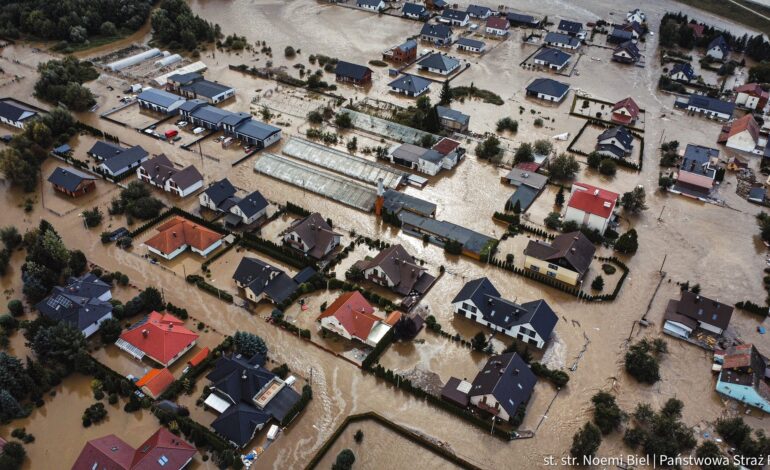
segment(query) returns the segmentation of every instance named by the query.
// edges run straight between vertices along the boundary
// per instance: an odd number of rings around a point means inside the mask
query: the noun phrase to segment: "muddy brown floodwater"
[[[348,414],[372,411],[443,442],[461,456],[483,468],[530,468],[542,465],[544,457],[566,455],[574,432],[591,416],[590,398],[597,390],[612,390],[627,412],[641,401],[658,407],[673,395],[685,402],[684,420],[702,431],[721,416],[741,414],[743,409],[722,401],[715,391],[708,353],[665,337],[671,351],[662,362],[661,381],[653,386],[640,385],[624,373],[622,359],[629,337],[660,336],[662,312],[668,299],[678,295],[674,281],[700,282],[703,294],[730,303],[749,298],[759,303],[764,297],[762,278],[766,248],[758,241],[754,219],[757,209],[735,194],[736,176],[728,174],[718,193],[728,207],[706,205],[656,191],[658,174],[656,147],[665,139],[713,146],[720,125],[672,111],[673,98],[655,91],[660,66],[655,59],[657,36],[650,37],[644,45],[646,68],[624,67],[611,63],[607,49],[589,48],[578,64],[579,74],[566,79],[575,89],[612,102],[630,95],[645,109],[645,169],[639,174],[621,170],[611,179],[583,168],[578,179],[622,193],[641,183],[647,189],[649,210],[622,221],[640,232],[640,252],[625,260],[631,271],[617,300],[611,303],[585,303],[533,282],[469,259],[448,256],[440,249],[385,226],[373,217],[253,172],[253,158],[233,168],[228,151],[216,162],[84,113],[78,118],[154,153],[164,152],[178,164],[196,164],[209,182],[227,175],[243,191],[260,190],[270,201],[291,201],[332,218],[339,229],[402,244],[435,271],[443,264],[447,272],[422,302],[447,330],[471,337],[479,328],[453,316],[448,302],[466,281],[487,275],[508,299],[546,299],[560,317],[554,339],[541,358],[550,366],[569,370],[589,339],[589,344],[566,388],[557,395],[550,383],[538,383],[522,428],[538,430],[535,439],[504,443],[430,405],[360,372],[358,368],[265,323],[266,305],[255,312],[223,303],[185,283],[182,273],[159,268],[142,259],[143,247],[127,252],[99,243],[99,231],[125,224],[124,218],[109,218],[101,228],[85,232],[77,210],[96,204],[105,210],[116,190],[104,183],[84,205],[61,199],[46,186],[28,195],[0,184],[0,226],[13,224],[25,231],[44,218],[53,223],[69,247],[83,250],[94,263],[127,273],[135,284],[161,287],[169,301],[187,308],[192,316],[224,334],[244,329],[265,337],[273,357],[313,383],[314,398],[304,413],[260,459],[260,468],[301,468]],[[250,41],[265,40],[273,48],[275,65],[305,64],[313,52],[364,64],[419,30],[419,23],[306,0],[192,0],[194,12],[223,26],[223,32],[245,35]],[[506,101],[501,107],[468,100],[454,106],[472,115],[471,129],[476,132],[493,131],[496,120],[509,115],[521,122],[513,144],[579,130],[584,121],[568,115],[571,97],[559,106],[547,107],[524,98],[524,86],[538,74],[517,66],[534,49],[521,44],[521,30],[514,30],[512,37],[481,58],[471,58],[472,66],[452,83],[492,89]],[[38,438],[27,447],[32,468],[72,463],[86,440],[113,431],[136,445],[158,425],[153,419],[111,410],[108,423],[80,432],[61,432],[79,428],[80,413],[90,402],[82,379],[65,380],[56,397],[21,423]],[[505,229],[491,220],[512,191],[499,182],[501,169],[470,156],[451,172],[434,179],[423,191],[411,187],[405,191],[438,203],[438,216],[498,238]],[[229,64],[261,65],[268,59],[263,55],[206,52],[201,57],[209,66],[208,77],[237,87],[237,99],[225,105],[230,110],[247,111],[254,97],[283,109],[277,120],[288,135],[302,133],[305,112],[324,101],[297,98],[294,90],[227,70]],[[428,332],[422,332],[415,343],[392,346],[381,362],[400,371],[431,370],[444,380],[452,375],[472,378],[485,359]],[[510,5],[523,12],[584,21],[620,17],[638,3],[595,0],[578,2],[529,0]],[[361,468],[403,468],[418,460],[428,468],[445,467],[428,457],[405,458],[413,445],[388,432],[367,428],[364,444],[372,450],[361,454]],[[3,49],[0,63],[5,72],[0,94],[21,97],[39,105],[32,96],[35,64],[52,56],[20,45]],[[740,34],[746,29],[670,1],[656,0],[643,4],[654,31],[666,10],[682,11]],[[355,100],[371,97],[406,105],[410,101],[387,94],[387,71],[377,68],[373,86],[366,90],[341,86],[337,93]],[[96,92],[101,111],[116,105],[119,87],[127,81],[106,75],[87,85]],[[732,326],[767,354],[770,350],[767,339],[756,333],[757,319],[736,310]],[[228,277],[237,259],[232,253],[212,265],[216,283],[234,291]],[[553,192],[545,192],[530,210],[530,222],[538,225],[552,208]],[[20,256],[15,254],[11,271],[1,282],[7,297],[18,297]],[[648,329],[631,328],[646,311],[659,280],[662,260],[667,277],[651,305]],[[628,451],[617,436],[606,438],[598,454],[611,457]],[[753,427],[770,431],[767,421],[753,411],[745,418]],[[280,218],[263,230],[273,239],[288,222]],[[302,50],[297,59],[287,61],[281,51],[289,45]],[[83,160],[89,138],[74,142],[76,155]],[[322,300],[335,295],[324,291],[311,299],[314,315]],[[196,198],[180,201],[164,200],[196,211]],[[24,343],[14,336],[11,350],[22,356]],[[330,455],[344,446],[354,446],[346,433]],[[32,212],[22,210],[26,198],[37,201]],[[184,270],[195,269],[198,260],[185,258]],[[550,118],[542,128],[533,127],[535,117]],[[80,55],[88,58],[112,49],[108,47]],[[558,151],[564,150],[567,142],[554,141]],[[516,239],[504,247],[521,246]],[[495,341],[498,350],[508,343]],[[280,144],[269,151],[280,154]],[[56,162],[46,162],[47,172]]]

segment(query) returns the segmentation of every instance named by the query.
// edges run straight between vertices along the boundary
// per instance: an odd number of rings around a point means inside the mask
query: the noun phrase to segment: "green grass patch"
[[[770,17],[770,7],[768,7],[744,0],[734,0],[734,3],[721,0],[676,0],[677,2],[691,6],[698,9],[706,11],[752,28],[760,32],[765,32],[770,31],[770,21],[754,14],[743,8],[736,6],[735,3],[739,4],[759,13],[766,16]]]
[[[459,86],[451,89],[453,99],[462,100],[466,98],[473,98],[480,99],[484,102],[500,106],[504,104],[503,98],[491,91],[468,86]]]

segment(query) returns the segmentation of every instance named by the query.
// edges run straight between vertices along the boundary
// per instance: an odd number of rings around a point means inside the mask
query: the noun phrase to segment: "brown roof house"
[[[752,344],[741,344],[733,347],[726,351],[716,387],[717,392],[735,399],[747,405],[759,408],[765,412],[770,414],[770,386],[768,386],[768,360],[760,354]]]
[[[138,179],[149,183],[166,191],[179,196],[184,197],[191,194],[199,189],[203,186],[203,177],[194,165],[190,165],[182,169],[177,169],[165,154],[160,154],[153,158],[144,162],[138,167],[137,172]]]
[[[149,251],[166,259],[170,260],[180,254],[188,248],[201,256],[205,257],[221,245],[224,237],[220,234],[212,230],[178,216],[156,228],[159,233],[144,242]]]
[[[315,259],[320,259],[326,256],[340,244],[341,238],[341,234],[334,231],[331,226],[327,223],[319,213],[313,213],[308,216],[296,222],[288,229],[283,233],[283,239],[285,243],[301,251],[307,255]]]
[[[669,300],[664,316],[664,332],[684,338],[689,338],[694,331],[698,328],[721,335],[728,326],[733,312],[733,307],[688,291],[683,291],[680,300]]]
[[[593,259],[595,247],[580,231],[558,235],[551,243],[535,240],[530,241],[524,251],[525,259],[524,263],[526,269],[545,275],[573,286],[578,286],[582,281]]]
[[[413,293],[424,294],[435,281],[435,277],[426,272],[425,268],[419,265],[414,257],[407,252],[402,245],[396,244],[382,251],[374,258],[359,261],[353,265],[353,270],[359,270],[367,280],[388,288],[397,293],[405,296]]]

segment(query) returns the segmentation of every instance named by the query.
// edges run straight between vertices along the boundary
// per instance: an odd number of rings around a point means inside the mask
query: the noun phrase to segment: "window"
[[[539,267],[534,265],[532,265],[531,264],[530,269],[535,272],[539,272]]]
[[[159,457],[158,459],[158,463],[160,466],[164,466],[168,463],[169,459],[164,455],[161,455],[160,459]]]
[[[556,273],[552,271],[547,271],[546,275],[547,274],[550,277],[554,278],[556,277]]]
[[[554,271],[558,270],[558,266],[554,264],[548,264],[548,268],[554,270]]]

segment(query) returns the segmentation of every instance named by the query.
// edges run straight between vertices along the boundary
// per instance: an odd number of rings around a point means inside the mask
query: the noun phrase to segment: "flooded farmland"
[[[695,347],[664,336],[670,351],[661,364],[662,381],[652,386],[642,385],[626,374],[621,361],[629,340],[661,336],[662,314],[668,299],[678,296],[677,281],[701,284],[703,294],[729,304],[746,299],[763,301],[762,272],[768,251],[758,239],[754,217],[758,209],[735,194],[736,177],[729,172],[718,193],[728,207],[717,207],[658,192],[657,145],[666,139],[712,146],[720,125],[672,111],[673,97],[654,91],[659,73],[656,35],[644,44],[647,68],[628,68],[609,62],[609,51],[590,49],[601,61],[580,60],[577,75],[566,79],[573,87],[600,99],[615,101],[630,95],[645,109],[645,168],[639,174],[621,168],[613,179],[583,167],[577,179],[621,193],[641,184],[647,189],[649,210],[623,220],[639,232],[640,252],[624,260],[631,270],[616,302],[590,303],[477,261],[445,254],[443,250],[392,228],[368,214],[254,172],[254,157],[233,168],[229,151],[218,162],[98,118],[98,112],[79,115],[81,120],[155,153],[165,153],[180,165],[196,164],[208,183],[226,176],[244,191],[260,190],[271,202],[291,201],[334,220],[337,229],[400,244],[435,271],[442,265],[447,270],[422,303],[446,330],[470,338],[481,328],[453,314],[450,302],[465,282],[486,275],[507,298],[523,301],[545,298],[559,317],[554,339],[541,360],[570,374],[569,386],[559,392],[542,380],[537,386],[521,429],[537,430],[535,438],[507,443],[492,438],[442,410],[398,390],[350,364],[263,321],[271,308],[245,309],[222,302],[184,282],[183,274],[200,273],[200,259],[188,254],[168,271],[145,260],[142,246],[128,252],[100,244],[99,230],[125,225],[124,217],[109,218],[97,230],[84,230],[78,211],[96,205],[105,210],[118,189],[100,180],[95,194],[75,203],[54,194],[46,183],[36,193],[24,194],[2,182],[0,226],[12,224],[24,231],[44,218],[52,222],[70,248],[83,250],[93,263],[125,272],[138,286],[158,286],[166,298],[218,332],[250,331],[264,337],[277,364],[283,362],[313,385],[314,398],[302,415],[260,459],[260,468],[298,468],[304,465],[348,414],[373,411],[443,443],[459,455],[483,468],[531,468],[541,465],[545,456],[567,454],[573,434],[591,415],[590,397],[599,390],[613,390],[622,409],[629,411],[640,401],[659,406],[674,395],[685,403],[684,422],[704,430],[720,416],[741,414],[743,409],[715,394],[710,355]],[[266,40],[274,50],[276,65],[292,65],[280,51],[289,45],[302,50],[295,62],[319,53],[362,64],[380,57],[382,51],[419,32],[419,23],[308,0],[194,0],[189,2],[196,13],[222,26],[224,32],[244,35],[251,41]],[[497,92],[506,102],[502,107],[470,100],[453,106],[472,116],[471,131],[493,131],[497,120],[508,115],[519,121],[519,132],[511,137],[516,144],[578,131],[585,120],[568,116],[571,99],[551,108],[524,97],[524,86],[538,74],[517,66],[536,47],[522,44],[520,29],[454,80],[453,86],[474,84]],[[113,432],[135,446],[157,428],[157,421],[146,413],[130,414],[112,408],[107,422],[76,433],[64,433],[49,423],[67,423],[80,431],[80,413],[92,400],[87,380],[73,376],[57,388],[57,395],[13,427],[24,427],[38,439],[27,447],[31,460],[27,468],[73,462],[86,440]],[[410,187],[405,192],[438,204],[438,217],[497,238],[506,229],[492,220],[513,190],[500,183],[501,168],[470,156],[454,170],[434,179],[422,190]],[[293,97],[295,90],[228,70],[228,65],[258,64],[267,58],[207,51],[201,57],[209,66],[208,76],[237,87],[237,99],[225,106],[232,111],[248,111],[254,97],[283,111],[274,119],[286,123],[283,140],[303,132],[304,116],[319,100]],[[422,331],[414,343],[392,345],[380,362],[397,371],[423,370],[435,372],[443,382],[452,376],[473,378],[486,358],[431,332]],[[426,468],[447,468],[449,464],[419,451],[392,432],[368,425],[364,426],[366,451],[356,452],[359,468],[403,468],[418,460]],[[515,2],[518,11],[585,21],[624,14],[638,4],[597,0],[579,3],[549,0]],[[0,83],[0,94],[23,97],[34,105],[43,105],[32,97],[35,64],[51,57],[20,45],[2,49],[2,69],[23,79]],[[355,101],[370,97],[407,105],[410,100],[387,93],[387,71],[378,68],[371,89],[340,86],[338,93]],[[757,319],[736,310],[731,326],[765,353],[770,352],[770,342],[756,332]],[[669,1],[657,0],[643,4],[654,30],[666,10],[682,10],[708,22],[726,22]],[[230,276],[243,253],[233,250],[212,265],[212,283],[235,292]],[[310,328],[321,304],[338,293],[321,291],[310,296],[310,314],[295,306],[286,313]],[[117,104],[116,92],[106,89],[119,80],[107,75],[92,83],[102,112]],[[9,273],[0,280],[8,298],[19,297],[21,256],[15,253]],[[531,222],[537,226],[552,209],[554,193],[547,190],[531,208]],[[348,429],[319,467],[327,469],[340,448],[356,448]],[[614,456],[627,451],[619,438],[605,439],[598,455]],[[290,221],[287,215],[261,229],[264,237],[274,241]],[[754,411],[743,418],[753,427],[770,431],[767,420]],[[81,160],[92,140],[82,136],[71,144]],[[361,247],[346,260],[347,265],[372,253]],[[197,211],[197,199],[167,202]],[[16,334],[11,351],[22,356],[24,345]],[[635,322],[647,312],[651,326],[642,330]],[[43,180],[59,161],[48,160],[43,167]],[[24,212],[25,199],[37,201],[31,212]],[[548,117],[545,127],[534,127],[536,117]],[[568,142],[553,141],[557,151],[564,151]],[[101,353],[120,363],[115,350]],[[267,150],[280,155],[282,143]],[[667,274],[653,300],[663,270]],[[736,33],[744,32],[740,26],[727,24]],[[498,351],[508,343],[495,339]],[[436,100],[439,87],[433,86],[431,97]],[[380,140],[368,134],[371,146]],[[358,131],[345,131],[346,140]],[[201,380],[192,399],[200,395]],[[205,153],[218,152],[212,144]]]

